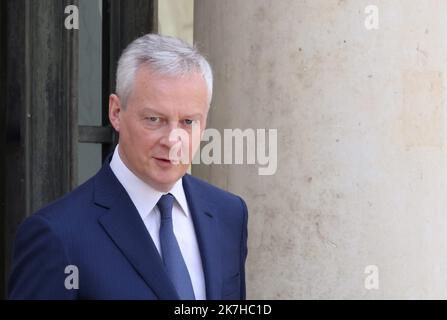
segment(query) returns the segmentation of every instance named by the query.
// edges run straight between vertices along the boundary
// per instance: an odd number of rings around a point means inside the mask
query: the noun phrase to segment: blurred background
[[[1,248],[0,291],[5,294],[12,242],[18,225],[26,216],[76,187],[95,174],[116,143],[117,138],[108,121],[108,96],[115,88],[116,63],[123,49],[135,38],[149,32],[176,36],[196,45],[208,58],[214,70],[214,95],[207,126],[218,129],[276,129],[278,167],[275,175],[259,176],[257,165],[201,164],[191,166],[192,174],[239,195],[247,201],[249,212],[249,253],[247,263],[247,298],[255,299],[447,299],[447,171],[445,78],[447,67],[447,2],[440,0],[367,0],[70,0],[2,0],[0,4],[0,148],[0,214]],[[79,29],[65,28],[66,7],[71,5],[79,9]]]

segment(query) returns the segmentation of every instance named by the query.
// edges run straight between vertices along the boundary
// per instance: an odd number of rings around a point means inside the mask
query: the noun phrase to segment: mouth
[[[171,160],[168,158],[158,157],[154,157],[155,160],[157,160],[157,162],[164,164],[171,164]]]

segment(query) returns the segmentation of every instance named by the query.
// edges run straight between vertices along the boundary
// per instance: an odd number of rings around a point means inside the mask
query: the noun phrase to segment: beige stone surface
[[[274,176],[259,176],[256,165],[195,165],[193,173],[245,198],[249,208],[249,255],[247,263],[248,299],[353,298],[367,299],[388,298],[447,298],[447,167],[445,98],[447,58],[447,2],[409,0],[373,1],[379,10],[379,28],[371,31],[365,28],[367,1],[287,0],[195,0],[194,40],[210,59],[215,73],[215,93],[208,124],[212,128],[276,128],[278,132],[278,170]],[[379,271],[379,290],[366,290],[364,268],[375,264]]]
[[[158,14],[158,31],[160,34],[172,36],[180,38],[192,44],[193,40],[193,20],[194,0],[159,0],[157,4]]]

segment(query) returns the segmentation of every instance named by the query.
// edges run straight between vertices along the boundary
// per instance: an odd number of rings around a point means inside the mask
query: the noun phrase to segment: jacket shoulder
[[[206,195],[207,197],[218,198],[229,201],[239,201],[243,199],[239,196],[227,191],[209,183],[197,177],[188,174],[183,177],[193,186],[193,187],[203,195]]]
[[[94,189],[93,177],[73,190],[61,197],[48,204],[34,212],[30,217],[39,216],[45,219],[48,223],[56,225],[61,222],[67,222],[78,219],[88,214],[93,205]]]
[[[205,200],[210,203],[215,207],[219,208],[225,215],[236,217],[241,217],[246,221],[247,211],[247,206],[245,202],[241,197],[237,195],[222,189],[207,182],[199,178],[186,174],[184,178],[189,186],[195,190],[195,193]]]

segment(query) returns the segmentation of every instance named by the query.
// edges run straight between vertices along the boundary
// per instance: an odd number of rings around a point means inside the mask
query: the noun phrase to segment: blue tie
[[[164,264],[168,274],[170,277],[181,300],[195,300],[194,292],[188,270],[180,250],[177,240],[173,231],[172,208],[173,208],[174,196],[169,193],[162,196],[157,204],[161,214],[161,221],[159,235],[162,255]]]

